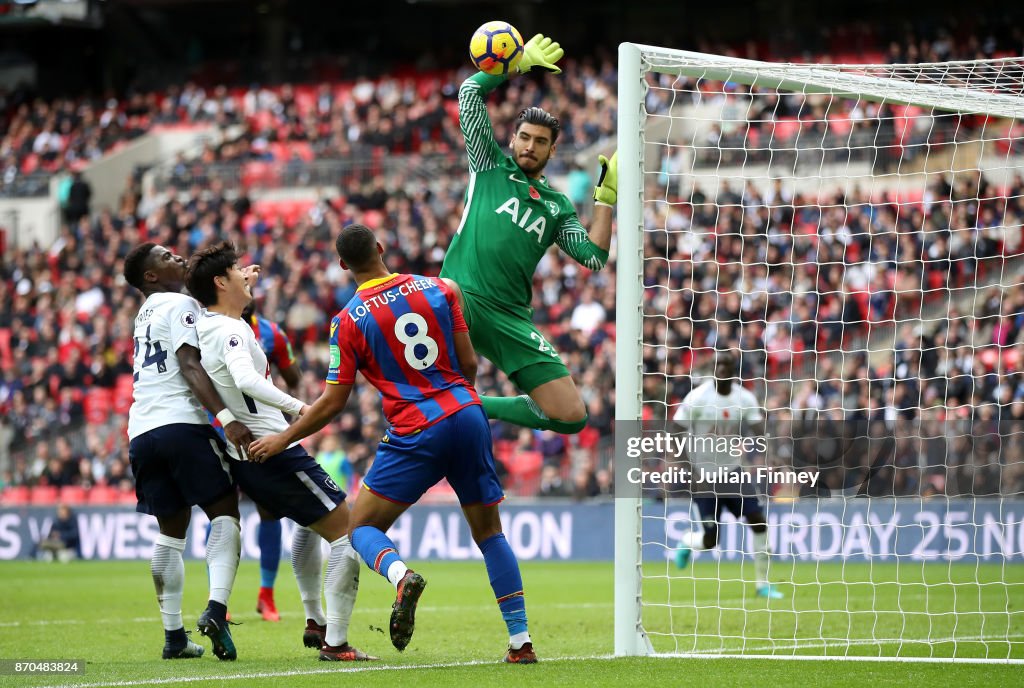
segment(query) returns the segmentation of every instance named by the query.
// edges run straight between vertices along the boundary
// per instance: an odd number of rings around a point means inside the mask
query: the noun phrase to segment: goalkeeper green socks
[[[577,422],[563,422],[548,418],[528,395],[522,395],[514,397],[494,397],[481,395],[480,398],[485,411],[489,418],[500,420],[525,427],[543,430],[551,430],[560,434],[577,434],[586,426],[587,417]]]

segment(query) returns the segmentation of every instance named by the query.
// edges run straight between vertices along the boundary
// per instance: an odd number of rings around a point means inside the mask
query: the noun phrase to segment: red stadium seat
[[[13,364],[13,359],[10,345],[11,337],[11,330],[7,328],[0,328],[0,368],[6,368]]]
[[[776,141],[788,141],[795,138],[799,132],[801,127],[801,123],[799,119],[793,118],[780,118],[773,123],[773,131],[772,138]]]
[[[57,487],[48,485],[44,486],[37,486],[31,489],[30,502],[32,505],[45,506],[56,504],[59,497],[59,491]]]
[[[828,121],[828,125],[833,134],[840,136],[846,136],[852,129],[852,121],[847,114],[834,114],[829,116]]]
[[[253,187],[271,186],[278,180],[278,167],[273,163],[262,161],[254,161],[244,164],[241,177],[242,183],[246,188]]]
[[[109,505],[119,503],[119,491],[113,487],[105,485],[97,485],[88,490],[88,502],[92,505]]]
[[[88,491],[84,488],[80,486],[63,486],[59,492],[59,500],[64,503],[71,505],[79,505],[87,503],[87,497]]]
[[[84,411],[87,422],[95,424],[103,423],[108,419],[113,408],[114,398],[112,390],[98,387],[95,387],[88,390],[84,399]]]
[[[0,493],[0,504],[6,507],[19,506],[30,504],[30,489],[26,486],[9,486]]]
[[[539,478],[543,462],[543,456],[541,452],[537,451],[523,451],[515,454],[512,458],[511,464],[507,466],[511,475],[520,481],[527,482]]]

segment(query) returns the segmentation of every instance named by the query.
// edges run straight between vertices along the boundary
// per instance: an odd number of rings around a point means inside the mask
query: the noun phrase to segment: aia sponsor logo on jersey
[[[537,243],[542,243],[546,227],[546,218],[539,212],[536,217],[532,217],[535,209],[528,204],[521,208],[520,199],[512,196],[494,211],[499,215],[506,214],[510,216],[512,222],[527,232],[536,235]]]

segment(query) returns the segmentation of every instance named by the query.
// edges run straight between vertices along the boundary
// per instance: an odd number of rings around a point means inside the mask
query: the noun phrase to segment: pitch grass
[[[304,622],[295,582],[286,564],[281,567],[277,595],[284,620],[276,624],[260,621],[253,610],[258,582],[257,564],[246,560],[240,570],[232,606],[239,661],[225,663],[208,654],[200,660],[161,662],[162,633],[147,562],[75,562],[67,565],[20,562],[0,563],[0,658],[86,659],[86,676],[0,676],[0,686],[114,685],[281,686],[337,686],[341,680],[364,686],[565,686],[684,685],[736,686],[792,684],[849,686],[880,685],[1016,685],[1021,666],[972,665],[668,658],[612,659],[612,565],[571,563],[528,563],[523,566],[531,628],[542,662],[535,666],[508,666],[498,663],[505,650],[506,634],[492,597],[482,562],[414,564],[429,580],[417,617],[416,634],[407,652],[399,654],[390,646],[385,629],[394,592],[386,582],[365,569],[349,637],[355,645],[384,659],[378,664],[340,665],[321,663],[299,641]],[[752,597],[748,584],[712,579],[713,574],[738,579],[740,568],[702,560],[683,573],[662,565],[645,565],[645,599],[666,601],[671,582],[675,629],[689,645],[694,644],[680,619],[701,617],[700,629],[721,628],[724,639],[713,647],[733,648],[743,627],[751,631],[750,649],[769,621],[782,638],[794,638],[788,618],[798,619],[799,636],[816,637],[820,627],[829,635],[848,626],[833,624],[829,613],[811,610],[850,609],[871,604],[871,594],[863,586],[811,585],[818,579],[841,576],[841,566],[796,565],[785,588],[790,598],[769,604]],[[1008,588],[1011,604],[1020,605],[1024,567],[964,567],[936,564],[934,577],[943,581],[952,570],[956,580],[1008,581],[1009,585],[974,586],[975,611],[1005,603]],[[188,628],[205,604],[206,575],[202,562],[188,562],[184,611]],[[1021,615],[991,613],[984,630],[1021,638]],[[903,636],[928,636],[928,620],[910,615]],[[941,608],[942,589],[936,587],[928,608],[942,619],[944,608],[970,612],[958,602]],[[655,607],[649,607],[644,620],[655,632],[668,630]],[[877,603],[896,600],[896,586],[879,586],[874,594]],[[674,652],[673,637],[653,636],[659,651]],[[985,656],[984,644],[958,647],[958,654]],[[1004,597],[989,600],[982,591],[1002,587]],[[1024,657],[1024,645],[1016,641],[1010,648],[1012,657]],[[955,588],[958,601],[970,597],[967,588]],[[857,621],[850,632],[870,636]],[[872,574],[877,578],[887,570],[876,565]],[[345,671],[358,671],[358,676],[336,676]],[[846,566],[848,577],[861,569]],[[721,599],[724,611],[713,605]]]

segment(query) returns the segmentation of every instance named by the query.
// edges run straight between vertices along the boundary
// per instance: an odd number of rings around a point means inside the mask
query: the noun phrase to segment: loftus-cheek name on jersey
[[[407,296],[436,286],[431,280],[414,280],[400,285],[397,289],[385,291],[365,299],[363,303],[352,309],[347,313],[353,322],[357,322],[368,314],[374,309],[388,305],[396,301],[399,296]]]
[[[531,220],[534,209],[528,206],[522,209],[520,214],[520,200],[515,197],[511,197],[494,211],[497,215],[506,214],[511,216],[511,221],[529,233],[535,234],[537,243],[542,243],[546,226],[546,218],[543,214],[539,214]],[[547,202],[548,209],[553,217],[557,217],[558,207],[554,202]]]

